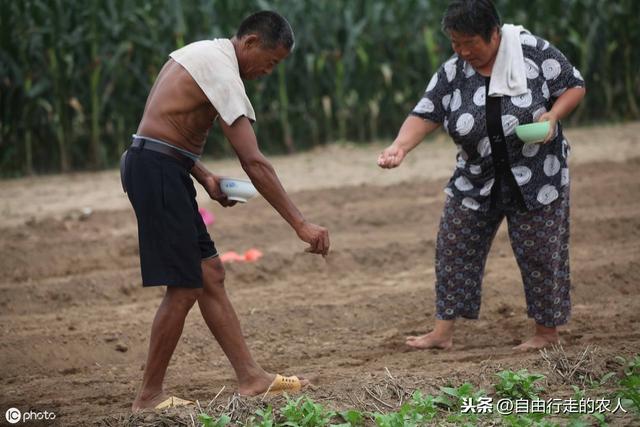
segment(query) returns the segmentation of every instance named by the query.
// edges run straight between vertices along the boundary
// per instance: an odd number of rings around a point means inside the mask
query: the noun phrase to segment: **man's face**
[[[470,64],[473,67],[477,69],[482,68],[490,62],[496,54],[499,44],[499,40],[497,31],[493,32],[488,43],[479,35],[468,35],[453,31],[449,32],[452,47],[459,57]]]
[[[258,38],[252,34],[242,39],[243,55],[239,60],[240,74],[243,79],[251,80],[256,79],[271,73],[277,64],[289,55],[290,51],[281,45],[271,49],[262,46]]]

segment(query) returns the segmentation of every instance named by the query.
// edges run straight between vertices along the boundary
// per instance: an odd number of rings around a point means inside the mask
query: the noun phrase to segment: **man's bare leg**
[[[156,314],[152,325],[149,349],[143,377],[142,385],[132,405],[132,411],[136,412],[145,408],[152,408],[167,398],[163,389],[163,382],[169,362],[178,342],[182,332],[186,316],[202,291],[201,289],[175,288],[167,287],[166,293]]]
[[[447,350],[451,348],[453,344],[453,337],[455,320],[442,320],[436,319],[434,330],[422,336],[409,336],[406,340],[406,345],[418,349],[440,349]]]
[[[534,336],[523,343],[513,348],[514,350],[523,352],[541,349],[550,346],[559,342],[559,335],[556,327],[551,327],[551,328],[536,324]]]
[[[234,309],[227,295],[224,286],[225,272],[219,256],[202,262],[204,293],[199,297],[198,302],[202,315],[209,328],[225,353],[234,369],[239,383],[239,394],[252,396],[265,392],[274,380],[275,375],[266,372],[254,360],[249,350],[241,330],[241,326]],[[303,385],[309,382],[302,380]]]

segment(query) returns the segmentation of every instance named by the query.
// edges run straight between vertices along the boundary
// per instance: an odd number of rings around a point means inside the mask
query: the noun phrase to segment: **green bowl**
[[[525,143],[538,143],[543,141],[547,135],[549,131],[549,124],[548,120],[543,122],[539,122],[521,125],[517,126],[515,129],[516,134],[520,140],[521,140]]]

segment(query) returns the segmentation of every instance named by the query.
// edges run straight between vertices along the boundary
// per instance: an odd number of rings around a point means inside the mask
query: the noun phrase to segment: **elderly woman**
[[[563,54],[545,40],[530,34],[520,26],[502,25],[498,13],[491,0],[455,0],[450,2],[442,22],[443,31],[449,36],[455,54],[441,66],[431,79],[422,98],[405,121],[393,143],[380,154],[377,164],[384,169],[398,167],[407,154],[429,134],[442,125],[458,147],[456,168],[445,190],[446,199],[436,242],[436,312],[435,329],[425,335],[407,338],[407,345],[418,349],[434,348],[447,349],[452,346],[455,318],[478,319],[484,267],[491,244],[501,222],[506,216],[511,244],[523,279],[528,315],[535,323],[535,334],[515,348],[519,350],[537,349],[558,342],[557,327],[566,323],[570,315],[569,232],[569,177],[567,163],[568,145],[559,122],[572,111],[585,95],[583,78]],[[525,144],[514,134],[517,125],[549,121],[550,131],[541,143]]]

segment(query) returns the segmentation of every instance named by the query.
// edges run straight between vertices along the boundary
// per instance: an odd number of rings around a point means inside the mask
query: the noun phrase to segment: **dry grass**
[[[603,359],[600,357],[598,347],[592,345],[588,345],[581,351],[574,354],[568,354],[565,350],[562,345],[556,345],[546,349],[541,350],[540,354],[542,358],[547,365],[551,375],[562,384],[571,384],[584,386],[600,378],[604,373]]]
[[[379,412],[384,413],[396,410],[403,404],[405,400],[411,396],[406,380],[393,376],[389,370],[385,367],[385,377],[380,381],[369,384],[364,384],[358,392],[349,394],[348,398],[356,409],[362,412]]]

